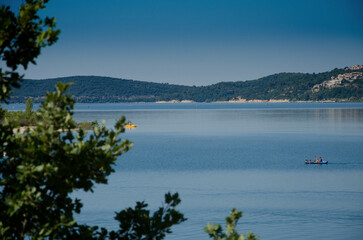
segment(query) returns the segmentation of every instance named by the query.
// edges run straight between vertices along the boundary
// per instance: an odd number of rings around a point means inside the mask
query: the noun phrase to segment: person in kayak
[[[319,159],[315,162],[317,163],[321,163],[323,161],[321,157],[319,157]]]

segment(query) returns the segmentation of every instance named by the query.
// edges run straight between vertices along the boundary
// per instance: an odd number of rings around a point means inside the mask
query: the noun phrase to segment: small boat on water
[[[328,164],[328,161],[324,161],[318,162],[317,161],[305,160],[305,164]]]
[[[135,128],[138,126],[134,124],[126,124],[125,127],[128,128]]]

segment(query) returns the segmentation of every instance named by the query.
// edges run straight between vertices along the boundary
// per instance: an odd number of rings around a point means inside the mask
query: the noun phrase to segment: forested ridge
[[[230,82],[221,82],[216,84],[205,86],[187,86],[164,83],[159,83],[95,76],[77,76],[58,78],[39,80],[24,80],[20,89],[16,89],[11,99],[11,102],[25,102],[29,97],[34,98],[35,102],[42,101],[45,95],[45,91],[53,91],[57,82],[61,82],[66,83],[71,82],[75,83],[70,87],[69,91],[75,98],[77,102],[150,102],[178,100],[176,101],[189,100],[198,102],[228,101],[237,99],[256,100],[278,100],[301,101],[322,101],[326,100],[341,101],[363,101],[363,82],[362,77],[349,81],[342,81],[332,87],[328,87],[322,84],[341,74],[356,72],[360,72],[363,70],[335,69],[331,71],[320,73],[278,73],[255,80]],[[319,84],[323,86],[315,88]]]

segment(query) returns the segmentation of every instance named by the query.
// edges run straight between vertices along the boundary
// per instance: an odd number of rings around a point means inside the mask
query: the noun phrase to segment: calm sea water
[[[109,179],[109,184],[97,186],[93,194],[80,192],[75,195],[84,201],[83,213],[76,217],[81,222],[116,229],[118,223],[113,220],[114,212],[134,205],[136,201],[145,200],[153,210],[162,204],[164,192],[179,192],[182,202],[179,208],[189,220],[173,228],[173,233],[166,239],[208,239],[208,235],[202,231],[207,222],[224,224],[224,219],[233,207],[243,211],[243,217],[239,223],[238,228],[241,233],[252,231],[263,239],[360,239],[363,233],[363,104],[311,103],[283,104],[77,104],[74,117],[77,121],[106,120],[106,125],[112,127],[116,119],[123,115],[139,127],[127,131],[123,137],[132,140],[135,145],[131,151],[120,157],[115,167],[116,171]],[[303,164],[305,159],[314,159],[315,155],[329,161],[328,165],[319,166]],[[10,105],[14,109],[21,108],[21,105]]]

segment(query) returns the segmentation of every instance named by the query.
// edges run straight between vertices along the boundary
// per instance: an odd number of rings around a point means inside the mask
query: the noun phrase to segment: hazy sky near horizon
[[[57,43],[44,49],[35,66],[29,66],[24,78],[39,79],[79,75],[96,75],[156,82],[192,85],[207,85],[223,81],[251,80],[278,72],[320,72],[363,63],[363,1],[353,0],[191,0],[51,0],[42,15],[56,17],[58,27],[61,31],[60,38]],[[0,0],[14,5],[21,0]]]

